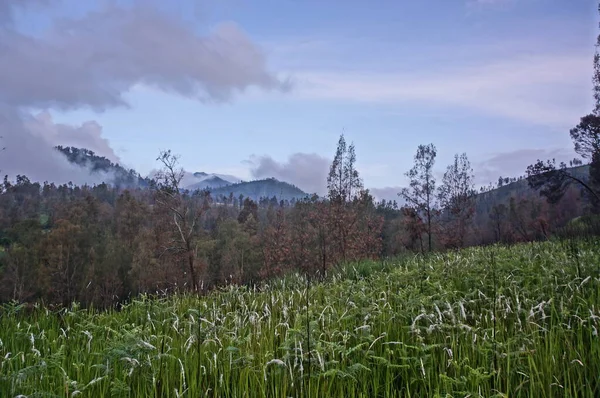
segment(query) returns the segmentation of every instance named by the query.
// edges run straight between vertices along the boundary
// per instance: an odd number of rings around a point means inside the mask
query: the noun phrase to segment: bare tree
[[[408,202],[409,206],[415,209],[420,217],[424,217],[428,236],[428,243],[429,251],[432,251],[432,232],[433,218],[436,212],[435,205],[435,188],[436,182],[433,173],[433,169],[437,152],[436,147],[432,144],[427,145],[419,145],[417,152],[414,158],[415,163],[413,167],[406,175],[410,180],[409,188],[404,188],[398,195],[402,197]]]
[[[210,197],[208,192],[202,191],[189,192],[183,191],[180,185],[184,174],[183,169],[178,166],[178,157],[172,154],[170,150],[161,151],[157,161],[161,162],[163,167],[156,175],[154,181],[156,192],[156,204],[163,209],[172,214],[173,220],[173,236],[165,250],[177,255],[183,255],[186,260],[192,289],[198,291],[198,282],[195,264],[196,252],[194,241],[200,231],[199,222],[202,216],[210,208]]]

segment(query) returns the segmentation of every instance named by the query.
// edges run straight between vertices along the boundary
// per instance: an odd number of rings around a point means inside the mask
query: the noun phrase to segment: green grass
[[[3,306],[0,330],[0,397],[28,396],[89,397],[257,397],[458,397],[525,396],[546,397],[567,396],[600,397],[600,242],[578,242],[574,245],[547,242],[509,247],[474,248],[455,253],[409,258],[394,261],[349,265],[336,271],[326,282],[313,284],[309,292],[307,315],[305,280],[300,276],[291,276],[274,282],[259,292],[235,286],[202,298],[184,295],[161,299],[139,298],[119,311],[103,312],[73,308],[53,312],[42,307],[30,311],[15,304]],[[307,343],[307,316],[310,321],[310,349]]]

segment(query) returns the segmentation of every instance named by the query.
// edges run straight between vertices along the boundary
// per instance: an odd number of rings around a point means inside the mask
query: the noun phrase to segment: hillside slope
[[[114,163],[105,157],[96,155],[93,151],[83,148],[56,146],[55,149],[66,157],[68,161],[79,166],[84,167],[89,169],[91,174],[98,173],[107,175],[106,183],[124,188],[131,187],[150,187],[150,179],[143,177],[133,169],[127,170],[123,166]]]
[[[265,396],[362,397],[439,396],[596,396],[600,389],[600,346],[596,335],[600,325],[600,303],[595,275],[600,257],[594,242],[577,242],[579,254],[575,259],[561,243],[545,242],[541,244],[472,249],[426,257],[409,256],[391,261],[361,262],[333,272],[334,277],[306,288],[306,279],[299,275],[271,282],[262,289],[235,286],[210,294],[187,294],[153,300],[148,296],[137,297],[118,309],[100,313],[95,309],[83,310],[76,305],[54,312],[38,305],[27,310],[15,303],[5,304],[1,332],[3,365],[0,369],[0,396],[64,395],[66,374],[73,380],[67,385],[84,397],[106,396],[111,390],[122,396],[165,396],[174,395],[203,396],[209,391],[216,396]],[[168,357],[160,351],[165,341],[168,345]],[[161,383],[147,381],[159,374]],[[60,328],[69,321],[68,334]],[[310,321],[310,338],[304,333]],[[163,325],[160,334],[152,326]],[[108,375],[98,377],[99,368]]]
[[[522,178],[508,184],[477,194],[477,200],[478,206],[484,206],[488,207],[497,204],[507,204],[510,200],[511,197],[517,197],[534,195],[538,197],[539,193],[530,188],[526,178]],[[572,175],[585,181],[589,178],[589,165],[581,165],[583,166],[572,167],[567,169]]]
[[[284,200],[301,199],[307,196],[305,192],[293,185],[273,178],[258,180],[233,184],[210,190],[213,198],[220,196],[218,195],[229,196],[231,193],[236,198],[242,195],[245,197],[255,200],[262,198],[270,198],[275,196],[280,200]]]

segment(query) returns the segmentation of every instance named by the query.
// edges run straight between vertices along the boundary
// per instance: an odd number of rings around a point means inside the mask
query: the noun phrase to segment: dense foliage
[[[0,192],[0,299],[32,302],[42,299],[48,303],[70,304],[74,299],[86,305],[108,306],[143,292],[194,290],[205,292],[214,286],[228,283],[249,284],[293,270],[326,270],[343,257],[349,260],[372,258],[380,254],[381,240],[381,221],[371,197],[365,194],[347,205],[343,215],[352,215],[353,225],[345,229],[343,252],[339,243],[341,238],[334,229],[340,219],[328,202],[315,199],[296,202],[293,206],[288,202],[267,199],[256,202],[242,197],[215,203],[201,192],[169,192],[159,185],[154,189],[135,189],[123,191],[105,184],[92,187],[32,183],[25,177],[19,177],[15,184],[5,180]]]
[[[396,203],[385,201],[378,203],[362,188],[352,162],[343,161],[331,165],[336,179],[331,178],[331,193],[328,198],[313,197],[297,201],[262,198],[256,202],[245,197],[221,196],[214,198],[201,191],[182,191],[179,186],[151,180],[151,188],[128,188],[110,185],[84,186],[39,184],[19,175],[14,183],[6,180],[0,187],[0,300],[35,301],[68,305],[75,299],[85,306],[92,305],[106,307],[144,292],[192,290],[206,292],[216,286],[232,283],[249,285],[294,271],[323,275],[333,266],[341,262],[390,257],[406,252],[424,252],[428,246],[426,237],[431,236],[433,249],[448,249],[499,242],[510,243],[547,239],[574,219],[584,214],[589,203],[575,185],[568,186],[564,195],[554,203],[547,202],[521,182],[515,182],[476,196],[466,196],[469,184],[457,185],[461,178],[450,178],[439,188],[444,200],[453,206],[429,209],[431,227],[427,223],[427,209],[409,206],[398,208]]]

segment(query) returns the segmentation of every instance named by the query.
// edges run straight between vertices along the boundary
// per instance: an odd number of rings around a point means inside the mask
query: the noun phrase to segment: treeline
[[[328,178],[328,194],[326,198],[313,197],[291,202],[268,197],[257,201],[242,197],[220,196],[216,203],[206,191],[184,191],[179,185],[184,175],[171,151],[161,153],[162,170],[147,188],[123,189],[105,184],[86,186],[39,184],[19,175],[14,183],[5,179],[0,188],[0,299],[27,302],[42,300],[47,303],[66,304],[76,300],[84,305],[109,306],[141,293],[166,294],[178,291],[206,292],[215,287],[231,283],[249,285],[295,271],[323,277],[331,267],[343,262],[394,256],[407,251],[422,252],[498,242],[508,243],[546,238],[575,217],[584,213],[589,205],[575,186],[570,187],[560,201],[551,204],[531,190],[510,193],[508,199],[490,193],[475,195],[473,176],[466,154],[457,155],[438,187],[433,176],[435,149],[434,145],[420,146],[415,157],[415,166],[407,173],[411,185],[399,194],[407,203],[401,208],[391,201],[376,202],[363,185],[355,164],[355,149],[341,136]]]
[[[149,187],[151,183],[151,179],[142,176],[133,169],[126,169],[122,166],[114,163],[105,157],[97,155],[96,153],[88,149],[69,146],[65,147],[58,145],[53,148],[66,157],[68,161],[76,165],[88,169],[91,175],[99,175],[110,181],[116,188],[126,188]]]
[[[14,184],[5,179],[0,193],[0,242],[2,249],[0,261],[1,300],[35,301],[62,304],[78,301],[85,305],[107,306],[140,293],[167,293],[185,290],[202,292],[227,283],[250,284],[294,270],[321,275],[336,262],[381,257],[381,220],[371,196],[361,190],[336,203],[314,197],[292,204],[272,199],[255,202],[247,198],[222,198],[222,203],[214,203],[206,191],[183,191],[179,186],[184,173],[176,168],[177,158],[166,152],[159,158],[165,165],[149,189],[120,189],[104,184],[88,187],[34,183],[20,175]]]

